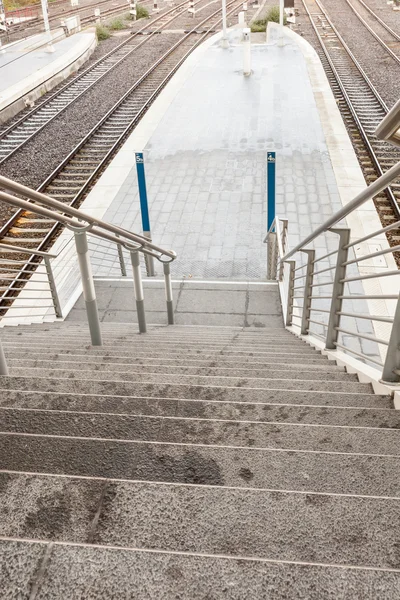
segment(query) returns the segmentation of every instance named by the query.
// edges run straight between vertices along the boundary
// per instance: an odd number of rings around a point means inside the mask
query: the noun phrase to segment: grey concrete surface
[[[257,490],[247,490],[193,486],[176,486],[135,482],[90,482],[80,479],[1,474],[2,491],[13,510],[15,521],[0,525],[0,535],[54,541],[89,542],[94,544],[184,552],[254,557],[280,560],[351,565],[398,569],[400,565],[397,548],[400,525],[399,516],[399,499],[381,499],[361,497],[349,497]],[[99,514],[90,513],[77,503],[77,497],[81,503],[99,507]],[[60,511],[60,501],[65,511]]]
[[[128,397],[114,396],[61,394],[53,392],[18,392],[6,391],[0,399],[0,409],[5,410],[15,409],[46,410],[54,410],[67,411],[140,415],[151,415],[188,418],[223,419],[238,421],[244,420],[266,422],[312,424],[399,429],[400,425],[400,412],[391,409],[391,399],[381,401],[383,408],[353,408],[328,405],[324,406],[314,406],[288,403],[284,404],[261,402],[256,403],[224,400],[216,401],[181,399]]]
[[[19,542],[6,541],[0,540],[0,586],[2,597],[6,600],[28,600],[30,595],[31,589],[40,565],[47,548],[47,544],[26,544]]]
[[[66,379],[86,380],[103,382],[115,382],[118,386],[119,382],[134,382],[159,383],[185,385],[238,387],[243,388],[272,389],[276,388],[289,390],[310,391],[316,390],[323,391],[367,393],[371,390],[371,385],[366,383],[359,383],[355,381],[331,381],[327,380],[323,381],[293,379],[286,374],[275,377],[256,378],[242,377],[232,377],[189,375],[172,375],[160,373],[145,373],[132,371],[120,373],[93,371],[81,371],[77,372],[58,369],[49,369],[18,367],[10,368],[10,377],[28,377]]]
[[[246,597],[262,600],[332,600],[352,600],[359,598],[374,600],[378,597],[384,600],[395,598],[400,594],[400,577],[397,571],[360,570],[331,567],[237,560],[221,558],[215,559],[203,556],[180,556],[168,554],[122,551],[107,549],[54,546],[46,577],[36,600],[52,600],[56,597],[74,597],[88,600],[131,599],[133,589],[138,597],[151,600],[183,598],[202,600],[208,596],[216,600],[242,600]]]
[[[272,389],[214,386],[179,385],[169,384],[162,385],[154,383],[132,383],[125,382],[80,380],[72,378],[68,379],[23,377],[4,377],[0,378],[0,388],[5,393],[11,390],[16,392],[25,390],[30,391],[87,394],[119,396],[131,396],[165,398],[187,398],[218,401],[223,400],[250,402],[270,402],[303,404],[332,405],[360,407],[393,407],[392,401],[386,396],[378,396],[373,394],[371,389],[365,393],[356,392],[338,393],[337,391],[329,392],[317,390],[313,391],[288,390],[279,386],[278,381]]]
[[[282,327],[282,313],[277,285],[255,286],[249,283],[237,284],[200,283],[184,280],[174,286],[174,314],[177,325],[203,325],[244,326],[266,328]],[[132,281],[115,282],[111,281],[96,281],[96,291],[101,321],[106,322],[121,322],[136,323],[137,319]],[[167,318],[164,287],[162,282],[144,280],[144,288],[146,316],[148,323],[167,324]],[[82,296],[68,317],[68,322],[87,320]]]
[[[21,411],[8,409],[0,412],[0,431],[7,432],[41,434],[59,436],[75,436],[89,438],[95,438],[209,445],[222,445],[236,447],[252,447],[278,449],[288,449],[337,452],[390,455],[400,455],[400,431],[383,429],[340,427],[318,425],[269,423],[251,423],[204,420],[192,418],[181,419],[152,416],[44,412],[27,410]]]
[[[62,438],[16,434],[0,434],[0,448],[3,458],[3,469],[47,473],[179,483],[192,483],[202,485],[237,486],[285,490],[400,497],[400,458],[396,457],[315,452],[270,450],[246,448],[222,448],[165,444],[154,444],[146,442],[106,441],[77,438]]]

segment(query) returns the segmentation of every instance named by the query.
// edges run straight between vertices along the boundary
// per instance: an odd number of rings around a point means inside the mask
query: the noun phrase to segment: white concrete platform
[[[3,47],[4,53],[0,53],[0,123],[4,122],[24,108],[26,99],[34,101],[57,85],[80,67],[91,55],[97,44],[95,30],[91,29],[77,33],[66,38],[63,28],[52,31],[52,36],[54,52],[49,52],[45,34],[39,34]]]

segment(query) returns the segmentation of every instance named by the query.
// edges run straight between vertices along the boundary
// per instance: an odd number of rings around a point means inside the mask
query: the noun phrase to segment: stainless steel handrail
[[[176,252],[162,248],[145,237],[91,216],[50,197],[4,177],[0,175],[0,187],[8,191],[0,191],[0,200],[8,204],[37,214],[63,225],[74,233],[75,243],[92,345],[103,345],[94,283],[90,261],[87,234],[115,244],[121,258],[121,247],[130,252],[139,329],[140,333],[146,333],[146,323],[139,253],[149,257],[153,257],[163,264],[168,325],[174,323],[172,288],[170,264],[176,257]],[[67,248],[69,240],[57,255],[0,242],[0,249],[29,255],[29,261],[15,261],[14,264],[25,265],[18,269],[18,276],[10,275],[12,269],[7,267],[5,271],[7,275],[0,275],[0,280],[12,280],[5,293],[20,291],[15,283],[28,283],[27,275],[32,276],[31,266],[35,257],[43,259],[47,275],[56,316],[62,317],[61,309],[50,260],[59,257]],[[0,375],[9,374],[4,354],[0,343]],[[15,301],[15,296],[8,296],[3,293],[0,299],[7,304],[3,309],[8,311],[11,307],[7,303]],[[48,308],[47,305],[35,306],[19,304],[14,308]],[[126,276],[125,264],[121,264],[121,269]],[[23,195],[27,200],[8,193]],[[3,265],[10,264],[4,259]]]
[[[74,230],[90,230],[92,235],[115,243],[124,245],[129,250],[136,250],[150,255],[162,262],[172,262],[176,257],[176,253],[170,250],[166,250],[154,244],[147,238],[101,220],[91,216],[77,209],[68,206],[41,193],[26,187],[0,176],[0,186],[14,192],[22,194],[33,200],[41,202],[45,208],[0,191],[0,199],[4,202],[23,209],[32,211],[58,222]],[[161,258],[167,256],[170,260],[166,261]],[[59,209],[59,213],[52,209]]]

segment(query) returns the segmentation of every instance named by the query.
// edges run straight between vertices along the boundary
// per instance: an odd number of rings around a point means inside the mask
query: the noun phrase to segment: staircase
[[[374,395],[371,386],[360,382],[284,329],[282,325],[259,327],[152,326],[146,335],[139,336],[133,324],[103,322],[104,347],[89,347],[86,323],[68,322],[2,329],[1,336],[11,375],[0,379],[1,455],[0,490],[0,586],[2,599],[141,599],[273,599],[392,599],[400,596],[400,416],[389,397]]]

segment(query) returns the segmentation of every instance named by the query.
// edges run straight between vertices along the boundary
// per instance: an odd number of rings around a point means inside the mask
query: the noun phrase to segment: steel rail
[[[350,0],[345,0],[348,5],[360,21],[367,29],[371,34],[396,62],[400,65],[400,59],[389,47],[382,39],[372,28],[365,20],[351,3]],[[368,7],[365,4],[362,0],[356,0],[359,2],[366,8],[375,19],[379,21],[382,26],[398,41],[400,41],[400,37],[388,26]]]
[[[4,156],[0,157],[0,165],[6,161],[32,139],[50,123],[71,106],[79,99],[101,81],[111,72],[158,33],[186,11],[187,2],[185,1],[167,11],[155,19],[152,24],[162,21],[166,16],[179,10],[179,12],[156,29],[143,38],[143,40],[115,62],[110,65],[105,71],[101,71],[100,75],[86,87],[79,92],[75,97],[68,101],[44,122],[31,133],[27,132],[25,139]],[[96,69],[118,53],[124,47],[131,44],[135,39],[148,29],[148,25],[146,25],[131,35],[130,38],[124,41],[66,84],[43,102],[23,116],[0,133],[0,153],[2,153],[2,141],[6,139],[10,134],[15,134],[16,130],[20,127],[26,126],[31,118],[39,114],[44,109],[50,110],[51,103],[65,93],[70,93],[71,88],[94,71]],[[197,4],[204,0],[198,0]]]
[[[354,123],[360,134],[367,152],[378,175],[381,176],[384,172],[381,166],[380,161],[372,144],[370,138],[363,125],[355,107],[346,90],[346,87],[342,80],[330,54],[327,46],[320,35],[314,19],[309,10],[306,4],[306,0],[302,0],[303,5],[328,63],[333,76],[340,90],[342,96],[345,101]],[[332,22],[323,6],[319,0],[315,0],[316,4],[348,56],[357,70],[373,96],[380,106],[385,116],[388,111],[388,107],[380,95],[336,28]],[[400,219],[400,209],[398,201],[390,187],[384,190],[396,218]],[[376,117],[380,122],[381,117]]]

